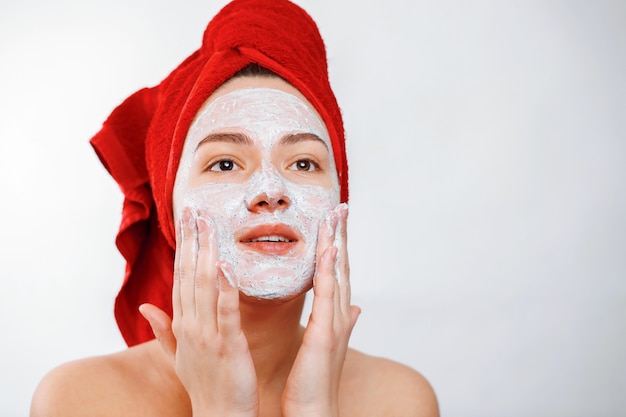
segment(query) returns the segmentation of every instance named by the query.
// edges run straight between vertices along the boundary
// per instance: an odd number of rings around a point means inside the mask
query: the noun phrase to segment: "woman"
[[[101,159],[126,196],[117,245],[127,261],[126,280],[116,302],[116,319],[130,349],[116,354],[74,362],[55,369],[42,381],[33,400],[31,416],[81,415],[218,416],[426,416],[439,415],[433,391],[421,375],[407,367],[348,349],[349,336],[361,310],[351,305],[346,235],[348,187],[342,118],[328,81],[324,46],[314,22],[302,9],[285,0],[234,0],[213,19],[205,32],[203,45],[158,86],[135,93],[114,111],[92,142]],[[299,325],[306,292],[314,287],[312,313],[305,329]]]

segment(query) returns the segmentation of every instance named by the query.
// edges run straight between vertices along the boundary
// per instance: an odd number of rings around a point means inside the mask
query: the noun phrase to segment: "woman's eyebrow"
[[[324,145],[324,146],[328,151],[328,145],[318,136],[312,133],[296,133],[294,134],[290,134],[285,136],[280,139],[279,144],[283,145],[287,145],[294,144],[304,141],[315,141],[319,142]]]
[[[239,144],[246,145],[252,145],[253,143],[251,139],[247,135],[240,133],[214,133],[207,136],[198,143],[196,150],[201,146],[207,143],[223,142]]]

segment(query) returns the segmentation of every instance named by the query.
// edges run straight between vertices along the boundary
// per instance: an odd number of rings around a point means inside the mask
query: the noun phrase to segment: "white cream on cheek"
[[[287,297],[297,294],[310,285],[315,268],[315,254],[319,225],[339,202],[339,187],[328,133],[318,115],[297,97],[279,90],[262,88],[248,88],[234,91],[216,99],[200,112],[190,129],[184,147],[174,189],[174,199],[177,222],[184,207],[191,207],[194,211],[207,213],[217,234],[220,258],[231,264],[241,291],[248,296],[266,299]],[[261,166],[242,183],[209,182],[191,187],[189,177],[195,150],[199,142],[210,133],[234,132],[245,133],[261,151]],[[271,151],[274,144],[285,135],[304,132],[315,134],[325,142],[330,152],[329,159],[333,185],[329,188],[319,185],[294,183],[282,175],[279,169],[272,164]],[[235,233],[243,228],[280,223],[300,231],[304,241],[304,249],[297,254],[281,256],[241,250],[236,246]],[[285,197],[291,202],[286,209],[255,212],[249,210],[250,202],[263,193],[276,198]]]

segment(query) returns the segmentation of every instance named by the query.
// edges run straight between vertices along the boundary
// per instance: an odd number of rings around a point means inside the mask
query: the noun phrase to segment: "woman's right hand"
[[[172,297],[173,311],[173,320],[163,311],[151,304],[143,304],[139,310],[149,322],[160,344],[172,361],[175,371],[190,396],[194,416],[257,416],[259,407],[256,373],[246,338],[241,328],[238,285],[231,268],[226,262],[218,261],[216,234],[207,219],[196,215],[189,208],[185,208],[177,232],[177,246]]]

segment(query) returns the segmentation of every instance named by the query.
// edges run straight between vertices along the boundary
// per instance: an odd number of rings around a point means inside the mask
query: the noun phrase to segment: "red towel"
[[[235,0],[223,8],[209,24],[204,34],[202,47],[190,56],[156,87],[143,89],[133,94],[114,110],[91,142],[101,161],[120,187],[125,197],[121,224],[115,243],[127,262],[124,283],[116,299],[115,310],[116,320],[126,343],[130,346],[150,340],[154,337],[148,324],[138,312],[138,305],[147,302],[154,304],[171,314],[171,297],[175,236],[172,214],[172,194],[175,176],[187,131],[198,110],[213,91],[238,71],[251,63],[256,63],[280,75],[301,92],[315,108],[326,124],[333,147],[341,191],[341,202],[348,200],[348,177],[342,117],[329,83],[325,48],[316,24],[304,10],[287,0]]]

